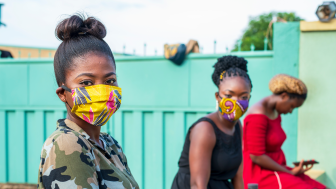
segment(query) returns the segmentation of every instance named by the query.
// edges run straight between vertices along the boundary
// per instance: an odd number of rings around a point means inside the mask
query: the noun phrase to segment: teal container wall
[[[214,94],[217,90],[211,79],[211,75],[213,71],[213,65],[221,55],[202,55],[194,54],[189,56],[182,66],[177,66],[161,57],[128,57],[116,59],[117,65],[118,82],[123,90],[123,99],[121,108],[102,130],[108,132],[120,142],[128,158],[132,172],[142,188],[157,188],[154,186],[162,186],[162,188],[169,188],[178,168],[177,164],[182,148],[185,136],[188,129],[194,121],[210,112],[215,111],[215,101]],[[0,115],[1,119],[0,128],[1,147],[0,166],[6,169],[0,169],[0,182],[23,182],[36,183],[40,151],[44,141],[55,129],[57,119],[65,117],[65,107],[54,93],[57,87],[54,77],[52,60],[30,59],[32,60],[0,60],[0,79],[7,82],[0,82],[0,88],[6,92],[0,93]],[[268,93],[267,85],[269,80],[272,76],[273,52],[242,52],[235,55],[244,56],[249,62],[249,70],[254,85],[252,103],[264,96]]]
[[[289,23],[275,23],[274,26],[274,51],[274,64],[273,71],[274,75],[277,74],[284,73],[298,78],[299,70],[299,52],[300,30],[300,22],[291,22]],[[282,147],[285,152],[287,164],[291,166],[293,161],[297,161],[297,150],[298,118],[298,109],[295,109],[292,114],[282,115],[282,126],[287,136],[287,138]]]
[[[222,54],[209,55],[197,54],[190,54],[182,66],[177,66],[161,57],[116,57],[118,82],[123,91],[123,99],[121,108],[101,130],[107,132],[117,139],[122,146],[127,156],[131,170],[142,188],[151,189],[161,185],[163,189],[169,189],[178,168],[177,164],[183,145],[185,136],[188,129],[194,121],[210,112],[215,111],[216,104],[214,94],[217,90],[211,79],[213,65]],[[40,152],[43,142],[55,129],[57,119],[64,118],[66,114],[64,105],[58,98],[55,93],[57,87],[54,76],[52,59],[17,59],[15,60],[0,60],[0,87],[2,91],[0,97],[0,182],[21,182],[36,183]],[[248,68],[253,84],[251,105],[270,94],[268,83],[284,62],[291,61],[296,61],[294,54],[299,50],[295,48],[280,48],[284,53],[277,53],[278,42],[275,40],[275,53],[269,51],[237,52],[231,54],[244,57],[249,61]],[[297,117],[292,115],[284,117],[286,132],[295,133],[288,135],[288,140],[293,142],[292,147],[287,141],[284,147],[285,155],[291,159],[296,159],[296,152],[290,149],[296,145],[297,136],[293,135],[297,132]],[[288,73],[296,73],[296,68],[288,64],[288,68],[280,71]],[[278,34],[286,35],[286,33],[277,32],[277,28],[284,29],[275,25],[275,39]],[[296,32],[291,32],[287,38],[297,37]],[[281,56],[293,56],[286,60]],[[295,46],[294,42],[288,45]]]
[[[298,148],[298,159],[315,159],[320,162],[319,164],[314,166],[314,169],[322,170],[326,171],[326,175],[324,183],[330,188],[336,188],[336,164],[335,159],[336,155],[335,146],[336,142],[335,125],[336,121],[335,110],[335,104],[333,100],[335,97],[336,90],[335,86],[336,76],[335,72],[336,68],[335,59],[336,61],[336,55],[334,45],[336,42],[336,31],[321,31],[317,32],[302,32],[300,36],[300,78],[307,84],[308,90],[308,97],[305,103],[299,111],[299,117]]]

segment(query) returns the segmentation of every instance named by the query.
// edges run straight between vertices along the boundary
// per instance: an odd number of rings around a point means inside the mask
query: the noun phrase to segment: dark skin
[[[117,82],[116,71],[115,65],[112,58],[100,53],[90,52],[81,57],[76,57],[73,61],[72,67],[66,71],[65,77],[65,83],[61,84],[71,89],[75,88],[101,84],[116,86],[118,86]],[[101,127],[92,125],[83,120],[73,113],[71,113],[71,109],[73,106],[72,94],[60,87],[55,91],[62,102],[66,103],[67,113],[67,119],[68,119],[75,123],[85,131],[90,137],[94,141],[103,148],[103,142],[99,140],[100,131]]]
[[[191,178],[190,182],[191,186],[191,189],[206,189],[209,181],[211,169],[211,157],[213,149],[216,143],[216,138],[214,130],[211,124],[204,121],[197,124],[191,129],[190,138],[189,160],[190,164],[190,174]],[[227,77],[221,81],[218,87],[220,92],[216,92],[215,95],[217,102],[221,101],[220,97],[225,98],[230,98],[234,100],[249,100],[250,98],[251,87],[249,82],[243,77],[235,76],[237,77]],[[206,115],[207,117],[214,121],[218,128],[225,133],[229,135],[233,135],[235,131],[235,126],[238,122],[240,126],[241,135],[242,137],[242,128],[241,124],[239,120],[232,122],[228,120],[224,119],[219,111]],[[235,176],[232,181],[235,189],[243,189],[244,184],[242,175],[243,171],[243,162],[241,162],[240,166]]]
[[[300,107],[304,103],[304,99],[300,98],[290,98],[287,93],[283,93],[279,95],[271,95],[263,99],[254,105],[248,110],[247,115],[252,114],[261,114],[266,115],[269,119],[273,120],[277,118],[279,114],[283,114],[292,113],[293,109]],[[258,156],[250,154],[251,160],[262,167],[268,169],[275,171],[280,171],[288,173],[294,175],[298,175],[303,173],[311,169],[314,166],[312,165],[304,167],[302,159],[300,163],[297,167],[296,165],[292,170],[289,170],[285,167],[279,164],[265,154]]]

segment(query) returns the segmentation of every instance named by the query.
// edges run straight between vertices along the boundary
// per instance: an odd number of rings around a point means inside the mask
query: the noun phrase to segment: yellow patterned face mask
[[[245,112],[247,111],[249,102],[248,100],[233,100],[229,98],[223,98],[219,97],[222,99],[219,104],[219,110],[221,113],[224,119],[226,119],[232,122],[237,120],[244,115]]]
[[[97,85],[94,85],[86,87],[75,88],[71,90],[62,84],[62,88],[72,93],[72,97],[74,105],[72,108],[71,112],[76,114],[79,117],[89,123],[96,126],[102,126],[107,123],[110,118],[119,108],[121,104],[122,91],[119,87],[108,85],[101,84]]]

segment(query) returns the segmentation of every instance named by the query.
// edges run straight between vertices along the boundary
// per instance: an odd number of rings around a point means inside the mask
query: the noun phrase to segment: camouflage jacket
[[[41,159],[39,168],[38,185],[39,189],[46,189],[57,188],[62,189],[66,188],[95,189],[101,188],[108,189],[139,189],[139,187],[132,175],[127,163],[126,157],[123,153],[121,148],[116,140],[106,133],[101,133],[100,138],[104,144],[104,149],[99,146],[92,140],[91,140],[86,132],[73,122],[67,119],[58,120],[56,131],[45,141],[41,153]]]

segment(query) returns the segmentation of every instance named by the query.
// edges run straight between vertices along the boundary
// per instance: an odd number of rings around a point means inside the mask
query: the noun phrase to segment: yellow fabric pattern
[[[171,45],[165,44],[164,47],[164,54],[166,59],[169,59],[169,57],[174,56],[177,52],[178,48],[180,44],[175,44]]]
[[[237,120],[244,115],[245,112],[247,111],[249,102],[248,100],[235,100],[228,98],[224,98],[220,101],[219,106],[219,110],[224,118],[231,121],[235,121]]]
[[[93,125],[100,126],[104,125],[109,119],[119,108],[121,104],[121,99],[122,91],[120,87],[113,86],[101,84],[99,85],[95,85],[91,86],[72,89],[72,96],[74,104],[73,108],[72,108],[71,112],[75,114],[87,122]]]

